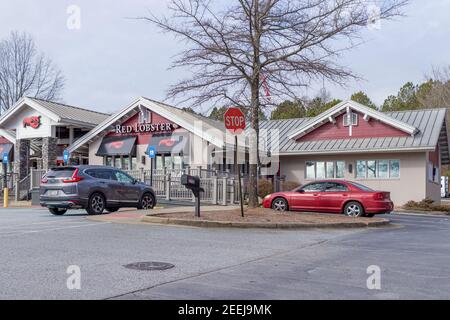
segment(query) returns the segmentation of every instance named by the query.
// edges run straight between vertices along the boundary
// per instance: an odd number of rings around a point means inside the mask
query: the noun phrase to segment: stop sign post
[[[238,135],[244,132],[246,125],[245,115],[243,113],[240,109],[235,107],[231,107],[225,112],[224,116],[224,120],[225,126],[228,131],[235,136],[235,166],[238,177],[239,195],[241,211],[241,216],[244,217],[243,200],[242,196],[241,175],[238,163]]]

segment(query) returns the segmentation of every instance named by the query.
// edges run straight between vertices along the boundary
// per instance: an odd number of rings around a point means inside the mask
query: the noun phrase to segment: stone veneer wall
[[[42,165],[43,169],[47,171],[48,170],[53,167],[56,167],[57,157],[57,138],[47,137],[42,139]]]
[[[17,176],[17,178],[19,181],[26,177],[28,174],[28,165],[30,149],[30,141],[28,140],[18,140],[20,139],[16,140],[15,148],[15,152],[14,171]]]

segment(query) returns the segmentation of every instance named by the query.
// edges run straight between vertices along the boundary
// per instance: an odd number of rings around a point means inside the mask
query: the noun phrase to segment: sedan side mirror
[[[300,188],[297,192],[301,193],[305,193],[305,190],[301,189]]]

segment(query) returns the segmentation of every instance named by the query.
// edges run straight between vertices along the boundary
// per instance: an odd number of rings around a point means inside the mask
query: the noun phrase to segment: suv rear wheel
[[[86,209],[89,215],[98,215],[102,214],[105,209],[105,207],[106,201],[104,196],[100,193],[93,193],[89,199],[87,208]]]
[[[140,210],[144,210],[153,209],[155,201],[153,195],[150,193],[145,193],[142,197],[139,203],[138,208]]]
[[[49,208],[50,213],[52,213],[54,215],[60,216],[65,214],[67,211],[67,209],[53,208]]]

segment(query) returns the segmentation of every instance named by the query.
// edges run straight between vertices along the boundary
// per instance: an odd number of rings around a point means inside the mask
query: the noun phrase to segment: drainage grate
[[[165,270],[173,268],[174,266],[173,264],[161,262],[135,262],[137,263],[133,263],[123,266],[126,268],[136,270],[148,271],[161,270]]]

